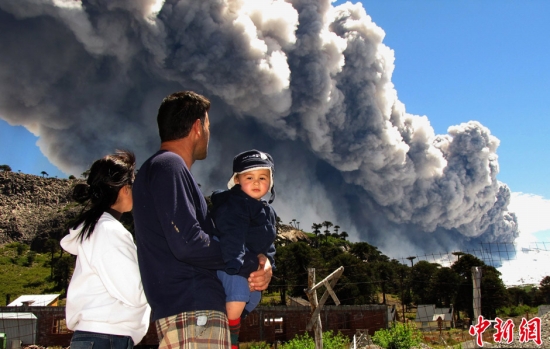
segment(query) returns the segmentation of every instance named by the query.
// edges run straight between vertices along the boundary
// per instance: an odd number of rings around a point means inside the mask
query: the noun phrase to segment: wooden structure
[[[307,331],[311,337],[314,332],[305,330],[311,316],[311,309],[306,306],[275,306],[271,307],[265,306],[260,306],[253,311],[242,323],[240,335],[240,342],[264,341],[268,343],[283,342],[289,341],[297,335],[302,335]],[[331,330],[335,333],[340,332],[351,340],[358,329],[368,332],[371,336],[376,331],[387,327],[387,307],[383,305],[342,305],[340,306],[324,306],[319,315],[324,331]],[[0,313],[15,312],[33,313],[37,319],[35,341],[37,345],[48,347],[55,346],[68,347],[73,333],[65,327],[65,307],[44,307],[22,306],[20,307],[0,307]],[[150,324],[148,332],[138,347],[159,347],[154,323]]]

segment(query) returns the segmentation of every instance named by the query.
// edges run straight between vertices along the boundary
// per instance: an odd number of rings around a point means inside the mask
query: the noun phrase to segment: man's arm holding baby
[[[248,279],[250,289],[252,290],[261,291],[267,289],[273,275],[272,270],[271,264],[268,258],[265,255],[261,254],[258,257],[259,265],[258,270],[251,273]]]

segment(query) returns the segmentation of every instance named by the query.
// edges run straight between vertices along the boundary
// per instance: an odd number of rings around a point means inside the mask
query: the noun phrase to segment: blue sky
[[[472,120],[482,122],[501,142],[498,150],[500,169],[498,179],[508,185],[514,194],[513,206],[520,218],[520,229],[531,232],[540,239],[549,236],[550,223],[542,219],[550,207],[550,154],[545,143],[550,126],[550,99],[547,95],[550,90],[550,72],[547,61],[550,56],[550,21],[546,20],[550,12],[550,2],[541,0],[517,1],[457,1],[363,0],[363,5],[375,23],[386,32],[384,43],[394,50],[396,59],[393,80],[399,97],[410,114],[427,115],[437,134],[446,134],[448,127]],[[37,138],[21,126],[11,126],[0,119],[0,164],[8,164],[15,171],[39,175],[44,170],[51,176],[66,177],[71,174],[61,172],[44,157],[36,145]],[[527,224],[537,221],[538,226],[527,229]],[[523,219],[530,212],[536,216]],[[519,210],[527,211],[520,215]]]
[[[550,129],[550,71],[547,66],[550,53],[550,40],[546,37],[550,30],[550,1],[373,1],[363,0],[364,7],[375,23],[386,31],[385,44],[394,50],[396,59],[393,79],[399,98],[407,106],[407,113],[427,115],[437,134],[446,133],[449,126],[475,119],[487,127],[501,142],[498,152],[500,168],[499,180],[508,184],[513,192],[535,193],[550,199],[550,155],[547,144],[547,133]]]
[[[513,193],[510,209],[517,213],[523,241],[550,241],[550,166],[550,154],[547,142],[550,125],[550,70],[547,65],[550,54],[550,41],[547,36],[550,31],[550,2],[540,0],[526,1],[494,0],[480,1],[452,1],[362,0],[364,7],[375,23],[386,32],[384,43],[395,51],[395,68],[392,80],[400,98],[409,113],[427,116],[437,134],[445,134],[450,126],[473,120],[480,121],[501,141],[498,151],[500,172],[497,178],[508,185]]]

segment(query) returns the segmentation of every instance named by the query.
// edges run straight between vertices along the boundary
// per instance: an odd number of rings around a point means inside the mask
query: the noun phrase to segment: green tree
[[[430,292],[435,300],[436,305],[439,307],[450,307],[451,304],[454,304],[454,299],[456,298],[457,290],[457,286],[460,282],[460,278],[451,268],[447,267],[442,267],[437,269],[433,276],[431,280],[430,288]]]
[[[278,291],[280,296],[281,302],[282,305],[286,305],[287,291],[290,284],[291,286],[291,280],[295,279],[292,268],[293,258],[292,253],[289,247],[291,244],[277,247],[277,252],[275,256],[275,263],[277,268],[277,272],[273,276],[273,281],[270,283],[269,288]]]
[[[348,234],[346,231],[342,231],[344,232],[340,233],[340,238],[344,240],[346,240],[349,235]]]
[[[71,180],[73,180],[77,178],[73,175],[71,175],[67,178]]]
[[[505,286],[501,278],[500,279],[501,274],[497,269],[491,266],[485,265],[482,267],[481,290],[481,310],[483,315],[490,318],[495,318],[497,314],[497,309],[506,306],[508,303],[508,299]]]
[[[41,173],[43,177],[48,176],[49,176],[47,172],[46,171],[42,171]]]
[[[60,246],[59,241],[55,240],[57,239],[50,238],[45,242],[45,249],[51,254],[50,261],[50,276],[53,280],[54,262],[55,253],[60,250]]]
[[[347,271],[345,277],[340,286],[343,288],[351,288],[351,292],[349,292],[352,298],[346,298],[347,300],[345,304],[353,304],[357,305],[366,304],[378,304],[378,295],[377,297],[378,285],[372,281],[376,279],[376,271],[373,265],[364,263],[360,263]],[[345,286],[346,279],[349,280],[349,284]],[[347,258],[351,256],[346,253]]]
[[[485,263],[476,257],[470,254],[462,254],[457,261],[452,264],[451,269],[459,276],[459,281],[455,305],[457,310],[461,310],[467,312],[470,319],[474,318],[473,307],[473,296],[472,267],[480,267],[485,265]]]
[[[312,227],[312,231],[315,235],[315,245],[318,246],[319,242],[319,238],[320,232],[321,234],[320,228],[322,228],[322,224],[314,223],[313,222],[311,229]]]
[[[431,281],[433,276],[437,270],[438,266],[437,264],[434,264],[427,261],[421,260],[414,265],[411,269],[410,283],[411,289],[413,293],[413,299],[416,304],[429,304],[436,303],[432,293],[430,291]]]
[[[297,229],[297,222],[296,224],[297,220],[296,219],[292,219],[289,223],[289,225],[296,229]]]
[[[29,248],[29,246],[23,243],[19,243],[19,241],[16,246],[17,257],[18,256],[22,256]]]
[[[65,255],[57,259],[54,264],[53,272],[53,276],[52,280],[55,282],[55,286],[56,290],[61,291],[66,295],[66,293],[74,267],[75,263],[75,258],[69,254],[65,254]]]
[[[349,253],[354,255],[363,261],[368,262],[372,262],[382,260],[389,261],[388,257],[384,255],[379,251],[377,247],[371,245],[365,242],[359,242],[354,244],[350,248]]]
[[[36,252],[34,251],[29,251],[29,253],[27,255],[27,260],[26,265],[29,267],[31,267],[36,258]]]
[[[329,221],[324,221],[321,225],[325,227],[324,234],[325,232],[325,241],[328,241],[328,235],[329,237],[331,233],[329,229],[329,228],[333,226],[333,223]]]
[[[397,277],[398,277],[398,287],[399,291],[398,296],[401,301],[402,309],[402,315],[404,318],[405,307],[411,303],[412,301],[411,295],[409,291],[409,286],[410,268],[406,265],[399,263],[394,265]]]
[[[2,165],[0,165],[0,171],[5,172],[11,172],[12,170],[10,166],[6,164]]]
[[[392,285],[392,280],[396,279],[397,275],[396,274],[393,266],[391,262],[383,261],[377,261],[373,262],[374,264],[374,269],[376,273],[379,288],[382,294],[382,305],[387,303],[386,299],[386,295],[393,290]]]
[[[356,257],[348,253],[343,253],[339,248],[335,248],[330,258],[325,258],[327,264],[322,273],[318,271],[316,278],[318,283],[329,274],[340,267],[344,267],[343,273],[335,285],[334,290],[341,304],[348,305],[370,304],[375,301],[377,284],[371,281],[375,279],[375,272],[371,265],[364,263]],[[327,301],[330,305],[332,302],[332,298]],[[325,256],[322,250],[321,255]],[[337,250],[342,252],[336,253]]]
[[[546,276],[541,280],[539,290],[540,298],[544,303],[545,304],[550,304],[550,276]]]
[[[283,292],[285,296],[287,291],[290,296],[305,297],[304,289],[308,286],[308,268],[319,268],[323,265],[321,256],[318,249],[312,247],[303,241],[299,241],[278,247],[275,257],[275,264],[277,268],[275,275],[282,299],[284,303]]]
[[[525,287],[518,286],[514,286],[507,289],[508,301],[509,306],[519,306],[524,305],[533,306],[534,304],[533,302],[534,300],[532,296]]]

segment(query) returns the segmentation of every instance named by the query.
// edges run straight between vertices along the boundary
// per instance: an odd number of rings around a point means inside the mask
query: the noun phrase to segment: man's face
[[[206,116],[203,124],[202,125],[202,129],[200,134],[200,138],[197,145],[196,150],[195,159],[198,160],[202,160],[206,158],[207,157],[210,132],[209,128],[210,126],[209,117],[208,112],[206,112]]]

